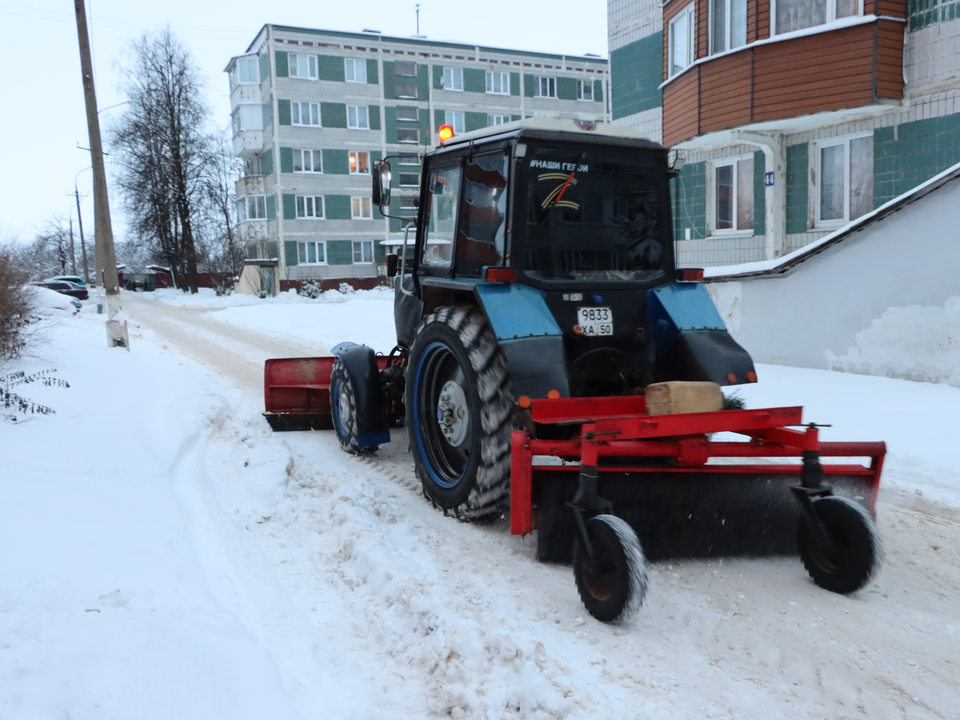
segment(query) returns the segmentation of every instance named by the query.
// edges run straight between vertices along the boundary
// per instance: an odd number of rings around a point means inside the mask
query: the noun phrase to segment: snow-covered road
[[[342,455],[332,432],[272,434],[262,418],[262,359],[318,353],[345,338],[389,349],[392,297],[371,292],[342,303],[263,303],[246,307],[180,307],[125,293],[124,308],[137,324],[130,355],[95,349],[104,331],[95,318],[79,318],[56,330],[54,358],[63,373],[85,376],[61,397],[44,387],[33,394],[57,405],[74,392],[85,400],[120,378],[137,392],[113,396],[114,405],[158,394],[151,414],[126,412],[117,462],[101,472],[82,459],[110,442],[90,428],[62,422],[72,411],[0,429],[12,473],[3,480],[1,502],[23,516],[1,531],[7,547],[23,547],[26,559],[8,556],[0,570],[13,579],[0,600],[0,635],[19,638],[0,653],[0,717],[216,717],[751,718],[960,718],[958,695],[960,616],[960,461],[942,457],[925,463],[923,442],[944,407],[960,406],[956,388],[769,367],[767,395],[815,394],[818,422],[875,392],[895,393],[900,403],[915,402],[907,446],[892,445],[878,516],[888,558],[875,583],[852,597],[835,596],[814,586],[796,558],[678,562],[653,566],[647,602],[634,624],[614,628],[593,621],[580,605],[569,568],[536,563],[533,539],[512,537],[505,523],[466,525],[435,511],[421,496],[401,431],[375,456],[363,460]],[[59,504],[28,479],[53,477],[73,464],[86,491],[71,491],[65,504],[95,515],[97,529],[122,516],[133,547],[148,550],[157,573],[115,570],[137,552],[108,548],[94,561],[78,551],[68,572],[55,546],[62,527],[83,537],[92,529],[65,509],[45,518]],[[87,575],[128,578],[133,599],[118,607],[94,599],[105,620],[124,622],[152,642],[114,647],[127,626],[112,626],[84,676],[97,679],[62,690],[74,667],[68,659],[44,665],[44,654],[74,655],[81,641],[97,646],[104,631],[91,628],[74,637],[93,616],[57,599],[76,594]],[[155,687],[145,697],[169,697],[154,709],[109,680],[112,673]],[[152,469],[149,495],[124,488],[130,461]],[[74,459],[57,461],[36,451],[59,432],[79,435],[60,439]],[[47,604],[52,626],[65,637],[44,637],[30,604]],[[111,413],[77,403],[77,422],[103,422]],[[170,645],[159,647],[144,618],[159,624]],[[194,654],[184,678],[166,666]],[[97,356],[97,362],[79,362],[63,343]],[[59,687],[58,701],[44,700],[43,690]],[[866,431],[841,422],[835,433]],[[86,494],[116,510],[103,514]],[[31,538],[52,547],[25,547]]]

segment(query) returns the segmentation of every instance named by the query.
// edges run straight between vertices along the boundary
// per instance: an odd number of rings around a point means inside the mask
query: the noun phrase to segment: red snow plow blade
[[[613,504],[612,513],[626,520],[635,530],[648,557],[793,554],[795,550],[801,504],[792,496],[802,487],[813,487],[803,464],[812,464],[823,486],[864,506],[873,516],[885,450],[884,442],[820,442],[816,425],[802,425],[802,408],[794,407],[655,415],[647,415],[644,396],[532,400],[531,421],[541,426],[579,426],[579,435],[566,440],[532,439],[525,429],[513,432],[511,479],[511,533],[524,534],[538,528],[538,555],[541,560],[569,561],[572,514],[566,506],[573,498],[582,468],[596,468],[599,495]],[[712,441],[707,434],[731,431],[747,438],[742,442]],[[820,458],[846,458],[843,463],[819,464]],[[854,457],[868,464],[849,463]]]
[[[329,399],[330,376],[336,356],[327,357],[268,359],[265,364],[264,377],[265,416],[273,430],[278,431],[321,429],[332,429],[332,421]],[[386,367],[387,357],[377,357],[378,366],[382,369]]]

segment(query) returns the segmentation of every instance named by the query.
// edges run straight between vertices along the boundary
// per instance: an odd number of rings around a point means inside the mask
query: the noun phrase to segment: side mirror
[[[372,176],[372,195],[373,203],[381,208],[385,208],[390,204],[391,194],[391,168],[389,162],[382,160],[374,166]]]
[[[396,254],[388,254],[386,257],[386,271],[387,277],[394,277],[398,274],[399,256]]]

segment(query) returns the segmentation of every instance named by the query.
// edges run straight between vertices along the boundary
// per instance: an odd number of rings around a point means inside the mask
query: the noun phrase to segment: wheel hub
[[[465,440],[469,427],[469,418],[467,401],[462,387],[455,380],[450,380],[442,387],[437,408],[437,420],[444,438],[452,447],[459,447]]]

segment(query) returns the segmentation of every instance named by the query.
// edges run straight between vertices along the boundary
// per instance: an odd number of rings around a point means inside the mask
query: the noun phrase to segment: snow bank
[[[827,358],[830,369],[853,373],[875,375],[934,383],[946,383],[960,388],[960,297],[952,297],[942,307],[924,307],[918,306],[890,308],[867,329],[856,334],[856,346],[840,357],[827,351]]]

